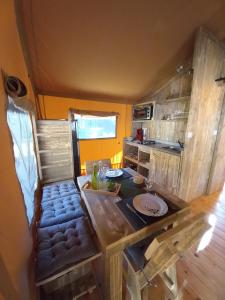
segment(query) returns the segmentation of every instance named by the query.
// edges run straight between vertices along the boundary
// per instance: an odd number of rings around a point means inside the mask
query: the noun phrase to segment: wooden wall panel
[[[43,181],[46,183],[51,182],[55,182],[72,178],[70,168],[71,170],[71,164],[67,164],[69,163],[62,165],[57,164],[57,165],[45,168],[42,169],[42,171]]]
[[[181,158],[179,155],[175,155],[163,152],[162,151],[152,150],[151,155],[154,162],[154,168],[155,172],[154,177],[154,181],[161,186],[174,195],[177,195],[177,192],[179,184],[180,166]]]
[[[163,101],[167,99],[182,97],[190,96],[192,88],[192,73],[190,72],[192,65],[192,59],[190,59],[189,63],[185,64],[183,70],[179,73],[175,75],[155,92],[154,94],[151,94],[145,97],[143,102],[150,101]]]
[[[220,76],[224,58],[224,48],[220,42],[213,36],[205,30],[200,29],[196,41],[193,63],[194,72],[192,88],[191,101],[185,141],[184,157],[183,162],[179,196],[187,201],[191,200],[206,193],[206,192],[215,144],[216,138],[215,132],[218,128],[221,111],[224,92],[214,81]]]
[[[43,165],[50,165],[54,164],[58,162],[63,162],[67,163],[70,159],[70,149],[68,150],[62,151],[58,150],[60,151],[55,150],[54,152],[46,152],[40,153],[40,158]]]
[[[169,101],[163,100],[165,101],[156,102],[156,107],[154,117],[155,120],[162,120],[165,115],[170,115],[176,113],[177,111],[182,112],[189,112],[190,101],[190,97],[182,97],[181,96],[180,101]]]
[[[183,120],[178,120],[174,121],[170,120],[156,120],[145,122],[143,122],[143,128],[148,128],[148,139],[154,139],[166,141],[175,143],[179,140],[183,142],[184,140],[186,129],[187,123],[187,119],[181,119]]]
[[[212,164],[210,174],[207,191],[208,195],[223,188],[225,181],[225,98],[224,96],[223,105],[223,109],[221,115],[220,124],[219,128],[215,147]],[[225,94],[225,84],[222,88],[222,85],[221,88]]]
[[[141,102],[148,102],[155,101],[154,119],[150,121],[138,122],[133,122],[132,127],[132,136],[135,136],[137,127],[148,128],[148,139],[156,139],[170,142],[177,143],[178,139],[183,142],[184,142],[185,135],[187,123],[187,118],[182,119],[170,120],[171,121],[164,120],[166,116],[171,115],[177,112],[188,113],[189,111],[192,80],[191,63],[187,63],[181,73],[174,76],[164,85],[157,91],[153,94],[146,96]]]

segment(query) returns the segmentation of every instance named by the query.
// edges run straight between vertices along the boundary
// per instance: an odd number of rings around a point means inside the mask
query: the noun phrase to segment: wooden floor
[[[219,194],[218,193],[196,199],[191,204],[193,213],[195,214],[202,211],[207,213],[212,229],[203,237],[199,246],[199,251],[196,253],[196,247],[188,252],[177,264],[178,281],[179,283],[180,291],[183,295],[184,300],[225,300],[225,190]],[[148,300],[148,291],[145,291],[146,297],[142,299]],[[161,295],[156,300],[164,298]]]
[[[214,194],[207,197],[202,197],[191,202],[193,213],[196,213],[202,211],[206,212],[208,216],[209,222],[211,224],[212,228],[203,238],[199,246],[199,252],[195,253],[193,248],[177,265],[177,269],[179,276],[179,280],[180,284],[184,283],[185,299],[219,300],[225,300],[225,190],[221,193]]]
[[[225,300],[225,189],[222,193],[198,198],[191,203],[193,214],[203,211],[207,213],[210,223],[212,227],[202,239],[201,242],[197,248],[199,248],[196,253],[196,247],[188,252],[177,264],[178,279],[180,291],[181,299],[188,300]],[[147,287],[143,292],[143,300],[153,299],[158,300],[165,299],[164,289],[161,283],[157,277],[154,282],[159,286],[154,288]],[[96,300],[102,299],[98,293],[96,292],[91,295],[79,298],[83,300]],[[130,298],[128,293],[126,290],[124,284],[124,299],[129,300]]]

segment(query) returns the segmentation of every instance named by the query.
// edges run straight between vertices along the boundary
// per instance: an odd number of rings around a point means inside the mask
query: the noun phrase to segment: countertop
[[[155,144],[151,144],[147,145],[134,142],[126,141],[125,139],[125,143],[135,146],[140,147],[146,148],[144,147],[150,148],[164,152],[175,155],[180,156],[182,152],[184,149],[179,146],[174,146],[169,144],[157,142]],[[173,147],[173,149],[165,148],[163,147]]]

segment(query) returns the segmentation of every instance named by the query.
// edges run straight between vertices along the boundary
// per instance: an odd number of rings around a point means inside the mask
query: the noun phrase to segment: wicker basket
[[[117,196],[120,190],[121,186],[121,184],[117,183],[115,183],[115,191],[113,191],[99,190],[101,189],[97,190],[92,188],[92,185],[90,181],[87,181],[83,186],[81,189],[83,191],[90,191],[96,193],[108,195],[115,196]]]

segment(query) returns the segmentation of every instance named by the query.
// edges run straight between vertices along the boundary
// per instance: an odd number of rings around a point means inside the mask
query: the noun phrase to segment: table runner
[[[132,176],[129,178],[121,176],[120,178],[114,179],[117,182],[121,184],[121,188],[119,194],[121,200],[116,203],[116,204],[122,212],[129,222],[134,228],[134,229],[138,230],[148,225],[156,222],[178,211],[179,209],[177,206],[167,199],[158,193],[157,193],[153,190],[149,193],[155,194],[155,193],[167,203],[168,207],[168,213],[163,216],[159,217],[155,217],[147,216],[135,210],[138,215],[143,219],[144,219],[147,224],[145,224],[128,208],[126,204],[128,203],[133,209],[135,209],[133,205],[133,199],[135,196],[146,192],[144,189],[145,185],[144,184],[140,185],[133,183],[133,179],[131,178]]]

